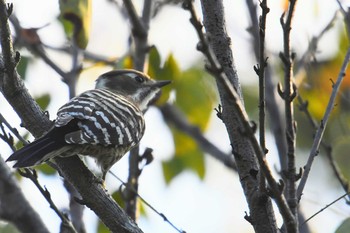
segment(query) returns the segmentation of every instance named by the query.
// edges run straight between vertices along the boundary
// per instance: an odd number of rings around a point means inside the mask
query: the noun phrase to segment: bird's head
[[[143,111],[147,109],[149,102],[155,99],[160,92],[160,88],[172,82],[167,80],[159,81],[153,80],[148,76],[141,72],[134,70],[124,69],[126,70],[115,70],[102,74],[96,81],[96,89],[107,89],[116,93],[121,94],[130,99]]]

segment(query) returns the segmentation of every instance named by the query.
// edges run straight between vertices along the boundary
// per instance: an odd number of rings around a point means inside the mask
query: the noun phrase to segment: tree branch
[[[254,133],[249,123],[249,119],[242,105],[241,98],[237,92],[240,92],[240,88],[234,83],[238,84],[238,78],[234,68],[233,60],[226,56],[228,51],[231,53],[228,43],[223,43],[222,38],[227,38],[223,16],[223,7],[221,1],[202,1],[202,6],[205,26],[208,33],[219,38],[211,38],[210,44],[215,52],[215,56],[209,46],[207,38],[203,35],[201,23],[198,20],[191,1],[189,0],[184,2],[184,8],[191,12],[191,22],[194,26],[200,39],[199,50],[204,53],[209,62],[207,66],[208,70],[215,76],[223,106],[222,118],[226,126],[230,138],[240,177],[242,186],[251,212],[251,217],[247,217],[253,226],[256,232],[277,232],[277,228],[270,200],[268,197],[259,195],[255,192],[258,186],[256,175],[258,171],[257,159],[266,178],[276,201],[288,230],[295,233],[295,221],[293,216],[289,209],[285,199],[282,194],[280,185],[274,179],[264,157],[264,154],[255,138]],[[224,68],[221,68],[215,57],[225,58],[223,63],[219,62]],[[226,73],[225,68],[233,75],[228,77]],[[216,48],[221,42],[221,50],[216,50]],[[224,39],[225,42],[230,40]]]
[[[11,173],[10,169],[8,167],[0,155],[0,201],[1,205],[0,212],[0,218],[13,223],[17,228],[20,231],[24,233],[30,233],[34,232],[41,233],[50,233],[41,219],[37,213],[28,202],[25,198],[15,179]]]
[[[283,171],[286,177],[286,192],[288,203],[292,212],[295,217],[295,222],[297,219],[297,212],[296,185],[296,166],[295,159],[296,137],[296,123],[294,119],[293,101],[297,94],[296,92],[297,90],[296,86],[293,81],[293,62],[295,54],[291,50],[290,36],[291,30],[292,21],[294,13],[297,0],[289,0],[289,6],[288,11],[285,19],[284,20],[285,12],[280,19],[283,31],[283,44],[284,48],[283,53],[280,53],[280,57],[284,66],[284,83],[285,87],[284,92],[280,91],[280,92],[285,104],[285,117],[286,131],[287,153],[287,171]],[[299,224],[296,221],[296,226]]]
[[[328,121],[331,113],[335,104],[336,97],[338,93],[340,86],[342,82],[345,77],[345,73],[347,68],[350,61],[350,47],[349,47],[346,54],[342,65],[336,81],[332,86],[333,87],[332,91],[325,113],[317,130],[309,156],[306,164],[304,167],[304,171],[302,176],[298,187],[297,192],[298,201],[300,200],[301,196],[309,175],[314,158],[318,155],[319,151],[319,147]]]
[[[61,227],[63,227],[67,233],[76,233],[76,231],[73,226],[71,221],[58,209],[56,205],[51,198],[51,194],[50,193],[47,189],[42,187],[39,182],[37,174],[35,170],[27,169],[29,168],[24,168],[23,170],[19,169],[18,171],[20,175],[27,178],[31,180],[47,201],[49,203],[51,210],[52,208],[61,220],[62,222]]]
[[[23,125],[36,137],[41,135],[50,128],[52,123],[46,116],[30,95],[18,75],[15,68],[20,55],[15,56],[13,51],[11,37],[8,24],[8,10],[4,0],[0,0],[0,32],[1,44],[3,55],[3,66],[0,70],[0,87],[5,97],[23,121]],[[66,158],[56,158],[55,162],[60,172],[71,184],[75,186],[82,197],[81,203],[83,203],[94,211],[109,229],[114,232],[128,233],[133,232],[142,232],[137,226],[124,212],[115,202],[99,183],[95,181],[95,177],[86,167],[77,156]]]
[[[267,65],[267,58],[265,52],[265,41],[266,21],[267,15],[270,10],[267,5],[267,0],[260,1],[260,6],[262,10],[262,14],[259,21],[259,64],[253,68],[257,74],[259,78],[259,138],[260,146],[265,154],[269,153],[266,147],[265,134],[266,133],[265,126],[265,110],[266,106],[265,99],[265,88],[266,90],[265,84],[266,80],[265,76],[265,72]],[[259,189],[263,192],[267,191],[266,190],[265,177],[262,175],[260,175],[260,185]]]
[[[133,65],[135,69],[140,71],[144,71],[144,67],[146,56],[149,50],[148,39],[148,32],[151,15],[152,0],[145,0],[144,2],[142,15],[143,16],[139,17],[131,0],[123,0],[125,6],[128,13],[129,17],[132,27],[132,33],[135,45],[135,50],[133,54]],[[141,158],[139,152],[139,148],[138,146],[130,151],[129,160],[129,168],[128,187],[133,190],[137,192],[138,188],[138,180],[141,173],[139,166]],[[126,211],[132,219],[136,220],[137,195],[133,192],[127,192],[126,198]]]
[[[272,132],[274,136],[277,148],[280,161],[281,170],[287,170],[287,160],[285,155],[287,150],[286,147],[286,142],[284,138],[285,132],[285,125],[282,114],[283,115],[281,106],[276,90],[276,84],[270,65],[265,67],[266,106],[267,111],[269,115],[269,124]],[[259,23],[257,15],[257,6],[253,0],[248,0],[246,1],[251,21],[250,29],[253,39],[252,44],[253,48],[256,59],[259,59],[259,27]]]

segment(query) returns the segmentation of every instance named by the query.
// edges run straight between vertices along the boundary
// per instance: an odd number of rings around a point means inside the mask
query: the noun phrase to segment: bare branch
[[[317,215],[321,213],[322,211],[326,210],[326,209],[334,204],[340,200],[344,198],[350,194],[350,192],[347,192],[328,204],[324,207],[322,208],[318,211],[305,220],[304,222],[300,224],[301,227],[305,226],[303,225],[305,224]]]
[[[132,33],[135,44],[135,50],[133,56],[134,68],[143,72],[146,56],[149,50],[148,40],[148,36],[149,24],[151,18],[151,14],[152,0],[145,0],[144,2],[142,15],[143,16],[139,17],[131,0],[123,0],[125,6],[128,13],[132,28]],[[139,153],[139,147],[137,146],[130,151],[129,160],[129,169],[128,186],[137,192],[138,188],[138,179],[142,171],[139,167],[140,161],[142,159]],[[137,195],[133,192],[127,192],[126,199],[126,211],[132,219],[136,220]]]
[[[199,50],[204,53],[209,62],[207,66],[211,72],[215,77],[218,84],[219,91],[225,93],[221,95],[223,104],[223,119],[228,131],[233,148],[237,164],[240,171],[241,180],[243,187],[250,186],[257,187],[256,179],[250,180],[252,173],[257,167],[254,156],[258,159],[261,168],[267,180],[284,220],[288,227],[287,228],[291,232],[295,232],[295,220],[282,193],[281,186],[275,181],[267,164],[265,158],[264,153],[261,149],[256,139],[249,123],[249,119],[242,105],[241,99],[237,92],[237,85],[234,89],[216,60],[216,56],[212,52],[207,40],[202,31],[202,27],[198,20],[191,1],[185,1],[184,8],[191,12],[191,22],[194,26],[200,39],[200,43]],[[253,219],[256,221],[263,218],[262,222],[251,222],[257,232],[276,232],[277,228],[272,211],[266,210],[269,214],[266,216],[260,212],[254,213],[255,209],[254,194],[248,195],[253,190],[245,189],[247,201],[250,206],[251,213],[254,214]],[[221,8],[221,14],[212,9],[215,6],[223,4],[217,2],[208,4],[208,1],[202,1],[202,8],[210,8],[212,13],[221,17],[223,13]],[[259,207],[269,209],[271,204],[266,197],[264,205]],[[237,146],[237,138],[243,138],[245,141],[240,141],[238,145],[245,145],[244,149]],[[251,166],[249,171],[250,175],[241,172]],[[252,152],[252,158],[248,160],[247,156],[251,156],[250,151]],[[218,19],[217,18],[213,26],[218,24]],[[237,120],[231,124],[228,124],[231,120]],[[210,11],[204,11],[205,16]],[[225,119],[225,114],[229,114],[226,116],[230,119]],[[239,130],[236,132],[232,132],[233,129]],[[244,144],[249,140],[249,145]],[[244,154],[245,160],[241,161]],[[206,27],[207,31],[212,32]],[[241,128],[237,129],[238,124]]]
[[[0,201],[1,205],[0,212],[0,218],[13,223],[17,228],[19,230],[24,233],[29,233],[33,232],[42,233],[50,233],[41,219],[36,211],[32,207],[25,198],[24,195],[18,185],[16,180],[11,173],[10,169],[8,167],[0,155]]]
[[[345,23],[348,36],[349,39],[350,37],[350,12],[348,8],[348,11],[345,10],[340,0],[336,0],[338,4],[342,14],[343,14]]]
[[[283,98],[285,105],[286,143],[287,141],[287,157],[288,161],[287,166],[287,171],[285,171],[286,183],[286,193],[289,206],[292,212],[295,217],[295,222],[298,218],[297,217],[298,210],[297,212],[296,185],[296,167],[295,158],[296,136],[296,123],[294,119],[293,101],[296,96],[296,87],[293,81],[293,62],[295,54],[291,51],[291,47],[290,36],[292,25],[292,21],[295,10],[297,0],[289,0],[289,6],[286,18],[282,15],[280,20],[283,31],[283,44],[284,48],[283,53],[280,53],[280,57],[284,66],[284,83],[285,87],[282,98]],[[295,223],[294,229],[297,229],[298,223],[296,222]],[[288,228],[293,226],[285,226]]]
[[[131,23],[132,29],[132,33],[135,44],[135,50],[133,56],[134,68],[137,70],[143,71],[145,62],[146,56],[149,50],[148,40],[148,36],[149,24],[151,17],[152,0],[145,0],[144,2],[142,15],[143,16],[139,17],[131,0],[123,0],[125,6],[129,16]]]
[[[253,68],[259,77],[259,138],[260,146],[265,154],[269,153],[266,147],[265,136],[266,131],[265,128],[265,107],[266,109],[265,98],[265,69],[267,66],[267,58],[265,52],[265,41],[266,21],[267,15],[270,10],[267,5],[267,0],[260,1],[260,6],[262,10],[262,14],[259,21],[259,64]],[[265,177],[262,175],[260,175],[260,183],[259,187],[260,191],[265,192],[266,190]]]
[[[302,176],[297,190],[297,196],[300,201],[301,196],[309,175],[311,168],[313,162],[319,151],[319,147],[328,121],[331,113],[335,104],[336,97],[338,93],[341,84],[345,76],[345,73],[349,63],[350,59],[350,47],[349,47],[346,54],[337,79],[333,86],[332,92],[324,115],[319,126],[318,127],[309,156],[306,164],[304,167],[304,172]]]
[[[18,171],[20,175],[27,178],[31,180],[41,193],[47,201],[49,204],[51,209],[53,209],[58,216],[60,218],[65,229],[68,232],[76,233],[76,232],[71,222],[57,207],[51,198],[51,195],[49,191],[41,186],[38,180],[37,174],[35,170],[31,170],[31,169],[26,168],[22,170],[19,169]]]
[[[279,102],[279,98],[276,91],[276,82],[270,66],[266,66],[265,68],[266,106],[267,111],[269,115],[269,124],[272,132],[274,136],[277,148],[281,166],[281,170],[287,170],[287,160],[285,155],[287,150],[286,147],[286,143],[284,139],[285,131],[285,125],[283,117],[281,105]],[[259,59],[260,50],[259,45],[260,44],[259,40],[260,36],[259,31],[259,21],[257,15],[257,6],[253,0],[248,0],[246,1],[251,21],[251,26],[249,31],[251,32],[253,39],[252,44],[253,48],[256,59],[260,60]]]
[[[85,226],[83,219],[83,212],[85,208],[86,207],[82,205],[76,201],[77,197],[80,201],[82,198],[81,196],[74,186],[69,183],[65,178],[64,181],[64,186],[68,192],[70,197],[69,204],[69,211],[71,220],[74,227],[78,233],[86,233]]]

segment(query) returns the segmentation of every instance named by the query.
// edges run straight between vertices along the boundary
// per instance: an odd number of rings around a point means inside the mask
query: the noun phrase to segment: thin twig
[[[283,110],[279,102],[279,97],[276,91],[276,84],[275,77],[272,73],[271,66],[267,66],[265,70],[265,82],[266,91],[265,89],[266,97],[266,109],[269,115],[269,121],[270,129],[274,137],[280,161],[281,170],[287,170],[286,147],[286,143],[284,139],[285,132],[284,119],[282,115]],[[251,21],[250,31],[252,35],[253,39],[251,45],[253,48],[256,59],[259,60],[259,37],[260,39],[259,32],[259,21],[257,15],[257,8],[256,1],[252,0],[246,0],[247,5]]]
[[[0,155],[0,186],[3,187],[0,192],[0,200],[1,204],[0,213],[0,219],[13,223],[21,233],[22,232],[50,233],[47,228],[37,212],[33,209],[24,195],[18,184],[17,180],[10,169]]]
[[[301,197],[301,196],[309,175],[314,158],[318,155],[319,151],[319,147],[328,121],[331,113],[335,104],[336,97],[338,93],[340,86],[342,82],[345,77],[345,73],[349,63],[350,59],[350,47],[349,47],[346,54],[337,79],[333,86],[332,92],[324,115],[318,128],[316,134],[314,138],[313,144],[306,164],[304,167],[304,171],[299,184],[297,191],[297,195],[299,202]]]
[[[40,184],[38,180],[38,177],[36,171],[28,168],[24,168],[22,171],[22,169],[18,169],[18,171],[20,175],[29,179],[34,183],[37,188],[48,202],[50,206],[50,208],[54,210],[61,220],[63,225],[68,232],[76,232],[71,222],[57,207],[51,198],[51,194],[50,193],[45,186],[44,189]]]
[[[153,211],[158,215],[173,228],[180,233],[186,233],[186,231],[182,230],[174,225],[164,214],[160,212],[148,202],[134,189],[127,184],[129,183],[126,183],[115,174],[111,171],[109,171],[110,174],[121,182],[121,183],[128,191],[133,193],[145,204]]]
[[[267,14],[269,13],[269,9],[267,5],[267,0],[260,1],[260,6],[262,10],[262,14],[259,21],[259,64],[256,66],[254,66],[254,69],[257,74],[259,78],[259,138],[260,146],[266,155],[268,151],[266,147],[265,130],[265,112],[266,108],[265,89],[265,69],[267,66],[267,59],[265,53],[265,40],[266,22]],[[261,192],[266,192],[266,186],[265,177],[261,174],[259,188]]]
[[[301,70],[305,70],[306,67],[308,63],[310,63],[315,56],[316,52],[317,52],[318,44],[319,42],[328,31],[333,28],[334,25],[336,20],[338,17],[338,12],[336,12],[333,17],[328,23],[317,36],[313,36],[310,42],[309,43],[307,50],[303,55],[300,60],[296,63],[296,75],[294,76],[299,76],[298,73]]]
[[[121,58],[109,58],[102,55],[96,54],[85,50],[81,51],[85,61],[90,61],[94,63],[100,63],[98,64],[104,63],[102,64],[108,65],[113,67],[117,67],[118,63],[123,60],[121,56]],[[56,51],[63,52],[69,54],[71,54],[71,48],[67,46],[59,47],[57,47],[49,45],[42,43],[43,47]]]
[[[332,154],[332,147],[328,144],[325,141],[323,137],[320,143],[320,145],[324,148],[325,152],[326,155],[329,160],[332,169],[336,177],[340,183],[343,188],[345,192],[347,192],[349,187],[348,181],[344,178],[339,170],[338,166],[337,166]],[[307,119],[309,120],[310,124],[315,130],[316,131],[317,130],[319,126],[318,125],[311,115],[311,114],[308,109],[308,102],[303,100],[301,96],[299,94],[298,98],[299,106],[299,110],[305,114]]]
[[[346,27],[346,31],[347,31],[348,38],[350,38],[350,12],[345,10],[340,0],[336,0],[339,6],[341,13],[343,14]]]
[[[35,42],[26,39],[31,39],[32,38],[21,37],[21,32],[25,30],[30,30],[28,29],[24,29],[20,24],[18,19],[15,15],[11,15],[10,18],[9,18],[16,32],[17,38],[16,42],[21,46],[25,47],[36,55],[42,58],[46,63],[48,65],[62,77],[66,77],[66,73],[54,62],[48,57],[41,43],[40,37],[39,36],[33,28],[32,30],[35,35],[36,39]]]
[[[344,194],[328,204],[326,206],[322,208],[318,211],[305,220],[304,222],[300,224],[300,227],[304,227],[302,226],[307,223],[310,220],[323,211],[337,202],[350,194],[350,192],[348,192]]]
[[[3,116],[0,112],[0,122],[4,123],[5,125],[17,138],[18,139],[25,145],[29,143],[21,136],[16,128],[13,128]]]
[[[131,0],[123,0],[126,9],[132,26],[132,33],[135,44],[135,50],[133,58],[134,66],[135,70],[143,71],[147,52],[148,44],[148,33],[152,0],[145,0],[144,2],[142,15],[143,16],[139,17],[133,4]],[[139,147],[137,146],[130,151],[129,160],[129,167],[128,186],[132,187],[133,190],[138,190],[138,180],[140,175],[142,171],[139,167],[140,162],[142,159],[139,153]],[[137,197],[134,192],[129,192],[126,196],[126,211],[131,218],[135,220],[136,219]]]
[[[284,18],[285,14],[281,16],[280,20],[283,31],[283,44],[284,48],[283,53],[280,53],[280,57],[283,63],[284,67],[284,82],[285,88],[283,93],[280,89],[281,97],[283,98],[285,105],[285,115],[286,131],[287,153],[287,169],[284,173],[286,177],[286,192],[288,203],[296,221],[297,221],[297,214],[296,183],[297,178],[296,171],[295,152],[296,146],[296,123],[294,120],[293,101],[297,94],[296,86],[293,81],[293,65],[294,55],[291,50],[290,33],[291,33],[292,23],[294,13],[297,0],[290,0],[287,14],[286,19]]]

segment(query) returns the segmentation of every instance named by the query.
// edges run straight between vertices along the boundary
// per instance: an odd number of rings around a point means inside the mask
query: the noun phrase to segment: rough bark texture
[[[258,192],[258,185],[257,172],[259,172],[259,167],[251,144],[244,136],[243,129],[237,115],[236,109],[232,106],[229,95],[221,82],[216,79],[223,109],[222,115],[222,119],[227,129],[235,158],[242,187],[248,203],[250,211],[250,216],[245,218],[253,225],[255,232],[267,233],[270,232],[278,232],[270,198],[266,194]],[[204,19],[204,24],[206,31],[210,38],[209,42],[217,58],[229,80],[233,85],[241,97],[242,96],[237,71],[235,67],[231,49],[231,41],[226,32],[224,17],[224,11],[222,1],[212,0],[201,0]]]

